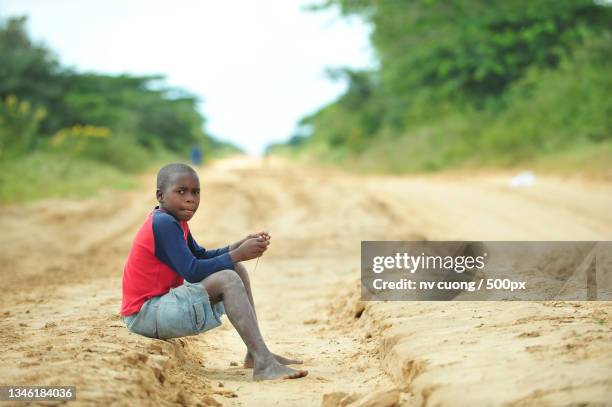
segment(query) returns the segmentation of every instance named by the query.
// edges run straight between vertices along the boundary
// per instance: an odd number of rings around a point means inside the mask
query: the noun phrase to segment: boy
[[[220,316],[225,312],[247,347],[244,367],[253,367],[253,380],[305,377],[308,371],[291,369],[284,365],[302,363],[270,353],[262,337],[257,321],[248,274],[241,262],[261,256],[270,244],[270,236],[266,231],[252,234],[233,244],[216,250],[207,250],[199,246],[191,235],[187,224],[198,208],[200,200],[200,187],[197,173],[189,166],[182,164],[171,164],[164,167],[158,172],[156,194],[159,205],[152,211],[134,239],[123,273],[123,296],[121,313],[129,330],[143,336],[165,339],[197,334],[221,325]]]

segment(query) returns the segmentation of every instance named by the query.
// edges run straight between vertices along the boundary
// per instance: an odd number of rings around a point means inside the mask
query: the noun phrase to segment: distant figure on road
[[[193,165],[196,166],[200,166],[202,163],[202,151],[200,147],[198,146],[194,146],[191,150],[191,160]]]

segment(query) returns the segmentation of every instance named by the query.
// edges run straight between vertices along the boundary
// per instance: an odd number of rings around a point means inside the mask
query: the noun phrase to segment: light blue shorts
[[[167,293],[161,296],[151,298],[145,302],[139,312],[123,318],[127,327],[131,332],[151,338],[166,339],[195,335],[217,327],[221,324],[221,317],[225,312],[222,301],[212,306],[208,296],[201,283],[190,283],[186,282],[182,285],[172,289]]]

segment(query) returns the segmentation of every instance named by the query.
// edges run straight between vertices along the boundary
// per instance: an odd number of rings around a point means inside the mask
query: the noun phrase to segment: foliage
[[[2,161],[2,182],[0,186],[0,201],[7,202],[63,193],[70,194],[70,185],[77,191],[90,192],[100,185],[116,184],[119,173],[140,171],[155,160],[186,155],[191,148],[199,145],[209,157],[224,152],[238,150],[233,146],[216,140],[204,131],[205,120],[197,110],[198,99],[183,90],[165,87],[161,76],[106,75],[93,73],[80,73],[62,66],[49,49],[30,40],[25,28],[26,19],[22,17],[0,21],[0,157]],[[35,191],[23,183],[25,178],[32,185],[40,188]]]
[[[365,167],[376,166],[390,170],[437,169],[470,161],[512,163],[585,143],[598,143],[611,138],[610,78],[612,7],[589,0],[548,0],[533,2],[517,0],[493,3],[482,0],[459,0],[450,2],[439,0],[329,0],[320,7],[338,7],[346,15],[358,15],[373,26],[371,42],[379,59],[378,68],[368,71],[336,70],[334,77],[342,77],[348,84],[347,91],[333,103],[304,118],[309,127],[308,137],[293,149],[329,159],[343,159],[347,163]]]
[[[43,109],[47,113],[38,123],[40,131],[36,132],[36,137],[47,139],[63,129],[89,125],[108,128],[115,134],[120,134],[122,142],[136,144],[146,149],[162,146],[174,152],[185,153],[194,145],[214,146],[211,136],[204,132],[204,119],[197,111],[198,99],[182,90],[162,87],[162,76],[138,76],[124,75],[114,76],[91,73],[78,73],[61,66],[51,52],[43,46],[32,42],[25,31],[25,18],[14,18],[0,24],[0,98],[5,99],[12,95],[30,105],[32,109]],[[22,136],[13,134],[14,138]]]
[[[40,122],[46,117],[46,110],[43,108],[32,108],[31,104],[27,101],[21,101],[14,95],[8,95],[4,100],[0,100],[0,155],[3,159],[24,153],[33,147]]]
[[[123,189],[138,185],[132,177],[127,177],[121,170],[109,165],[85,159],[68,157],[64,155],[51,152],[36,151],[17,159],[4,160],[0,161],[0,204],[12,203],[35,200],[47,197],[82,197],[94,194],[102,187]]]

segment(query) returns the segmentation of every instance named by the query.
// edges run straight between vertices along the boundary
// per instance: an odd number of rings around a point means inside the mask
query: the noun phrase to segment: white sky
[[[33,38],[46,44],[57,53],[63,65],[102,73],[165,74],[169,85],[181,87],[196,95],[203,101],[201,108],[208,121],[206,127],[216,137],[233,142],[251,153],[261,153],[268,142],[284,140],[291,135],[299,119],[331,101],[343,92],[345,84],[332,82],[323,75],[326,67],[350,66],[356,68],[372,66],[375,61],[368,40],[369,28],[359,20],[341,18],[336,11],[314,12],[302,11],[301,7],[321,0],[261,0],[255,1],[217,0],[179,0],[171,2],[152,0],[0,0],[0,17],[25,14],[29,16],[28,29]]]

